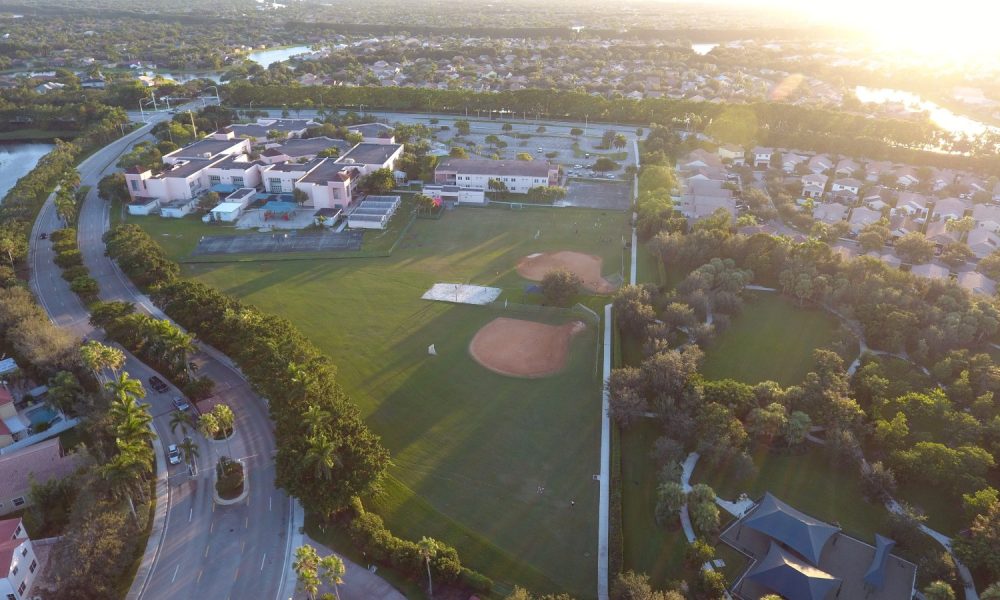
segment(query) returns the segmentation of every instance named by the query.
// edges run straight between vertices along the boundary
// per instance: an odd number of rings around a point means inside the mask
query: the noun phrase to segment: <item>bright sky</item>
[[[829,23],[839,23],[846,27],[870,34],[887,47],[917,54],[961,60],[970,58],[1000,61],[1000,38],[997,28],[1000,17],[1000,2],[995,0],[836,0],[825,2],[812,2],[800,0],[753,0],[759,4],[801,12]]]

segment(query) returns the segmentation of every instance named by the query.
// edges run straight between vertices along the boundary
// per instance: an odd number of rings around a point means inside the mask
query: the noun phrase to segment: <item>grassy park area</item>
[[[758,469],[756,476],[739,482],[726,467],[711,468],[705,463],[699,463],[692,476],[692,483],[707,483],[724,499],[735,500],[743,492],[753,499],[758,499],[767,491],[807,514],[830,523],[838,523],[847,533],[872,544],[875,532],[885,533],[884,521],[888,513],[882,506],[868,503],[861,492],[861,476],[854,468],[846,469],[831,465],[829,458],[817,446],[807,445],[802,454],[787,454],[770,452],[766,449],[757,449],[752,456]]]
[[[813,366],[812,353],[814,349],[826,347],[837,339],[838,323],[834,317],[817,308],[799,308],[793,301],[773,293],[747,293],[745,308],[720,335],[705,348],[705,357],[701,372],[709,379],[730,378],[752,384],[766,380],[773,380],[784,386],[801,383],[805,375]]]
[[[517,260],[529,254],[569,249],[602,256],[606,278],[620,273],[622,248],[606,240],[619,240],[628,227],[625,214],[590,210],[530,208],[524,209],[458,209],[437,220],[419,219],[408,229],[391,257],[344,260],[309,260],[184,264],[184,274],[291,320],[338,364],[340,381],[392,453],[394,465],[381,495],[365,500],[397,535],[413,539],[431,535],[456,546],[464,563],[498,580],[500,590],[518,583],[540,591],[565,590],[579,597],[591,597],[595,588],[598,486],[591,476],[599,471],[601,376],[597,369],[598,330],[593,325],[573,339],[567,369],[542,379],[515,379],[490,372],[469,358],[468,344],[478,329],[499,315],[558,324],[579,316],[532,310],[521,312],[421,300],[421,295],[436,282],[474,283],[504,288],[504,297],[520,303],[527,282],[516,273]],[[174,227],[153,233],[176,260],[191,250],[196,223],[150,219],[146,229]],[[433,343],[438,355],[427,353]]]

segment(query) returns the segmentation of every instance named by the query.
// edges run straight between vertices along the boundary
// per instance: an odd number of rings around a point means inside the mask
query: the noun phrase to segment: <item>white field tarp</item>
[[[464,284],[442,283],[435,283],[422,297],[423,299],[465,304],[484,305],[494,302],[503,291],[498,288]]]

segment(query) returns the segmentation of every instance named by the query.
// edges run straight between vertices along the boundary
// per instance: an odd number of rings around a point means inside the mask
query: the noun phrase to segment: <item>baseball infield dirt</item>
[[[483,326],[475,335],[469,345],[470,355],[485,368],[503,375],[525,378],[540,378],[556,373],[565,368],[571,337],[587,328],[582,321],[574,321],[557,326],[530,321],[500,317]]]
[[[608,294],[614,292],[616,288],[602,277],[602,259],[597,256],[571,251],[558,251],[560,252],[532,254],[521,259],[517,266],[518,273],[523,277],[532,281],[541,281],[548,272],[556,269],[563,268],[576,275],[581,279],[583,287],[593,292],[601,294]]]

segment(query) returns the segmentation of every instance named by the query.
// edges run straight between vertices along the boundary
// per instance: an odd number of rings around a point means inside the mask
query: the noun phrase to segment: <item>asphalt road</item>
[[[198,598],[219,599],[279,599],[288,583],[285,576],[290,551],[291,501],[274,483],[275,439],[265,404],[222,354],[204,346],[193,359],[201,373],[216,382],[216,398],[230,405],[236,416],[235,433],[230,443],[206,441],[199,433],[190,434],[199,444],[198,471],[192,478],[184,465],[168,466],[169,493],[164,533],[149,568],[141,570],[129,598],[148,600]],[[164,315],[141,295],[105,254],[101,236],[109,227],[108,207],[96,194],[98,180],[113,169],[118,157],[149,132],[150,123],[93,154],[79,165],[82,184],[92,186],[83,206],[78,227],[78,240],[86,265],[101,287],[101,299],[134,302],[139,309],[163,319]],[[54,322],[82,337],[102,339],[104,334],[89,325],[87,311],[62,279],[49,241],[39,240],[39,234],[61,228],[51,195],[36,221],[30,243],[31,287]],[[247,465],[250,492],[245,500],[230,506],[215,505],[212,495],[212,469],[219,455],[230,453]],[[173,396],[180,394],[173,388],[161,395],[150,390],[146,400],[154,417],[154,427],[163,445],[182,442],[182,432],[172,433],[168,425]],[[155,372],[130,355],[126,368],[131,375],[145,381]],[[153,119],[164,119],[169,115],[159,114]]]

